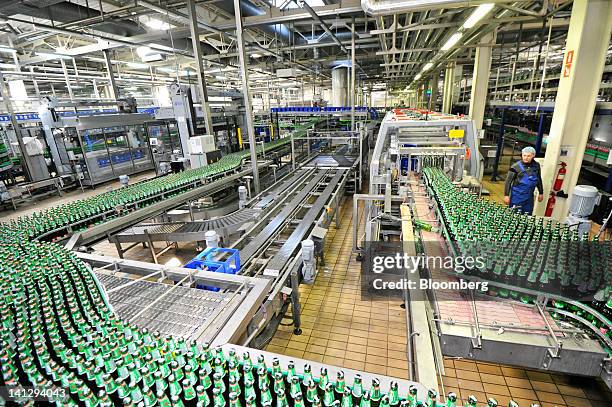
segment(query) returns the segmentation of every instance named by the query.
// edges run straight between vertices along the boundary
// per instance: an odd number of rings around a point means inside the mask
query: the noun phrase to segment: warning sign
[[[570,50],[566,52],[565,60],[563,70],[563,77],[569,77],[570,75],[572,65],[574,56],[574,50]]]

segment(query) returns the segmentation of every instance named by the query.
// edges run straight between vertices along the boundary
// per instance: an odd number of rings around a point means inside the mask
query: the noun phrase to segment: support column
[[[443,99],[442,112],[448,114],[450,113],[451,109],[453,94],[454,69],[454,67],[452,64],[448,64],[445,70],[444,78],[443,95]]]
[[[0,70],[0,97],[1,97],[6,111],[10,117],[10,119],[21,153],[25,157],[22,157],[21,163],[25,173],[28,178],[32,181],[31,172],[30,168],[28,166],[28,160],[25,159],[26,151],[22,138],[21,130],[16,118],[12,103],[12,99],[4,78]]]
[[[474,120],[476,129],[478,130],[482,129],[485,108],[488,91],[488,86],[490,71],[492,50],[490,46],[480,46],[476,48],[474,72],[472,80],[471,95],[469,105],[469,117]],[[494,42],[493,34],[488,34],[483,37],[480,42],[482,44],[490,44]]]
[[[432,75],[432,77],[430,81],[431,86],[430,105],[430,110],[435,111],[436,111],[436,102],[438,94],[438,89],[440,73],[439,71],[434,71]]]
[[[452,105],[458,103],[460,99],[462,89],[463,69],[463,65],[454,65],[453,70],[453,75],[452,84],[453,88],[451,106],[452,111]]]
[[[205,124],[208,134],[214,134],[210,107],[204,68],[203,61],[203,57],[200,40],[199,39],[199,29],[195,4],[195,0],[188,0],[187,3],[189,18],[190,31],[192,39],[192,44],[196,66],[198,85],[201,97],[200,101],[202,110],[203,111]]]
[[[356,78],[356,71],[355,42],[355,23],[353,22],[351,26],[351,83],[350,87],[351,119],[351,131],[355,131],[355,102],[356,90],[355,86]]]
[[[612,27],[612,3],[608,0],[575,0],[573,4],[564,57],[551,125],[542,172],[545,199],[536,205],[535,213],[540,215],[544,213],[548,197],[558,169],[559,161],[567,162],[567,172],[562,189],[570,195],[577,183],[594,112]],[[552,217],[558,219],[564,219],[568,212],[568,199],[557,197]]]
[[[243,96],[245,109],[246,125],[248,133],[250,154],[253,177],[255,192],[257,196],[260,192],[259,173],[258,169],[257,158],[255,134],[254,128],[252,104],[250,91],[248,74],[243,35],[243,28],[240,5],[240,0],[234,0],[234,7],[236,23],[236,33],[239,59],[242,83]]]
[[[70,101],[72,102],[74,101],[74,97],[72,87],[70,83],[69,74],[68,76],[67,66],[64,59],[60,57],[60,61],[64,78],[68,92]]]
[[[109,50],[103,50],[106,66],[107,73],[109,82],[110,97],[116,100],[119,96],[119,92],[116,84]]]

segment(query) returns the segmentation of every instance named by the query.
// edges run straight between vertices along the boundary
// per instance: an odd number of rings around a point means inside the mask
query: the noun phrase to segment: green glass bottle
[[[477,399],[474,395],[470,395],[468,396],[467,405],[465,406],[470,407],[477,407]]]
[[[426,402],[426,406],[429,407],[436,407],[437,403],[438,394],[436,390],[434,389],[430,389],[429,388]]]
[[[352,396],[358,401],[362,397],[363,393],[363,387],[362,378],[360,374],[356,374],[354,378],[353,384],[352,387]]]
[[[270,404],[270,406],[273,402],[273,398],[270,391],[268,384],[264,383],[260,388],[260,393],[261,401],[262,405],[266,404]]]
[[[341,407],[352,407],[354,406],[352,394],[351,390],[347,387],[344,389],[344,393],[342,397],[341,403]]]
[[[319,380],[319,387],[322,393],[323,392],[324,392],[329,382],[328,374],[327,373],[327,369],[323,366],[320,371]]]
[[[345,385],[345,383],[344,372],[340,370],[337,373],[336,381],[334,387],[335,395],[336,399],[341,399],[344,393]]]
[[[184,379],[182,382],[182,400],[188,405],[189,405],[196,402],[196,398],[197,396],[196,391],[192,382],[188,379]]]
[[[207,407],[210,403],[210,399],[206,390],[203,385],[198,385],[195,390],[196,390],[197,401],[197,405],[203,407]]]
[[[378,378],[373,378],[371,387],[370,392],[370,399],[372,403],[376,405],[376,404],[380,403],[380,401],[382,397],[382,395],[380,387],[380,382]]]
[[[289,405],[285,392],[280,389],[276,391],[276,406],[279,407],[289,407]]]
[[[239,395],[233,392],[230,392],[229,397],[229,407],[241,407],[241,401],[240,403]]]
[[[213,406],[216,407],[224,407],[226,406],[226,402],[224,398],[222,393],[219,388],[213,388]]]
[[[257,371],[258,381],[258,388],[260,389],[265,385],[269,387],[270,383],[270,381],[267,370],[264,366],[259,366]]]

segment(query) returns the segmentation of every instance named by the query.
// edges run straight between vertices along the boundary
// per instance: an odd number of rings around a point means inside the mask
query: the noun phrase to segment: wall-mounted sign
[[[563,71],[563,77],[569,77],[570,75],[572,65],[574,56],[574,50],[570,50],[566,53]]]

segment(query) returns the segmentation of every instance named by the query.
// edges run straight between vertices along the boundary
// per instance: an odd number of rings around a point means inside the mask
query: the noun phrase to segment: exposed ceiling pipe
[[[284,40],[290,42],[291,32],[285,23],[277,23],[275,24],[264,24],[259,27],[261,30],[273,36],[279,36]],[[247,0],[240,0],[242,13],[245,20],[249,17],[262,16],[266,14],[266,11],[252,2]],[[224,0],[216,3],[215,6],[231,15],[235,14],[234,13],[233,1]]]
[[[68,24],[81,19],[85,16],[91,15],[95,16],[100,14],[99,10],[64,1],[53,2],[53,4],[46,4],[42,7],[31,6],[35,2],[27,3],[4,0],[0,0],[0,12],[6,16],[23,15]],[[145,30],[136,23],[131,21],[120,20],[113,18],[107,18],[93,25],[96,30],[111,34],[125,36],[132,36],[145,33]]]

